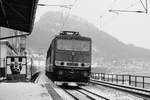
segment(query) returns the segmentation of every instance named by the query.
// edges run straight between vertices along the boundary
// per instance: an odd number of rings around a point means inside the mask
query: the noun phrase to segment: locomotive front
[[[53,70],[55,78],[54,80],[58,81],[71,82],[87,82],[89,81],[89,77],[91,72],[91,39],[86,37],[83,37],[77,34],[72,34],[74,35],[62,35],[58,36],[55,40],[55,45],[54,62],[54,66]]]

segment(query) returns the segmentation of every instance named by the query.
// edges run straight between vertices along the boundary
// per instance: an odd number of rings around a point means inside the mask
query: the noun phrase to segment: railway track
[[[75,96],[70,92],[66,89],[62,89],[75,100],[79,100],[79,98]]]
[[[90,83],[98,85],[100,85],[108,87],[113,88],[117,90],[123,91],[134,95],[142,98],[147,100],[148,99],[150,98],[150,90],[146,90],[142,89],[129,86],[115,84],[107,82],[94,80],[91,80]]]
[[[78,87],[78,89],[70,90],[66,89],[62,89],[75,100],[82,100],[82,97],[77,96],[74,92],[73,94],[73,90],[75,92],[77,92],[81,94],[83,95],[81,96],[85,96],[87,100],[111,100],[101,95],[99,95],[95,93],[85,89],[81,87]]]
[[[119,100],[121,98],[125,98],[127,100],[144,100],[142,99],[137,99],[138,97],[131,94],[132,95],[127,95],[129,92],[127,94],[123,92],[119,91],[117,89],[113,89],[105,88],[109,86],[104,87],[106,86],[101,85],[100,82],[96,82],[99,83],[99,84],[95,85],[95,82],[93,86],[92,84],[94,83],[87,85],[78,87],[76,86],[68,86],[64,85],[56,86],[54,84],[54,86],[51,84],[47,84],[50,83],[46,77],[44,77],[42,76],[37,78],[35,83],[44,84],[44,85],[47,89],[49,93],[52,97],[53,98],[55,99],[53,100],[60,100],[61,97],[61,100]],[[59,97],[59,99],[55,97],[58,97],[59,94],[60,99]],[[150,99],[145,99],[148,100]],[[56,95],[57,93],[58,95]],[[39,79],[40,78],[42,79]]]
[[[102,99],[103,100],[111,100],[103,96],[90,91],[81,87],[78,87],[81,89],[76,91],[78,91],[82,92],[80,90],[85,91],[87,93],[89,93],[96,96],[97,97]],[[86,93],[86,95],[87,95],[87,94]]]

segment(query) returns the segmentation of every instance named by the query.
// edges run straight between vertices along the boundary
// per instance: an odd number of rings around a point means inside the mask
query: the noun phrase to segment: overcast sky
[[[40,16],[49,11],[54,10],[68,13],[73,14],[83,18],[91,23],[92,23],[100,29],[115,37],[119,40],[127,44],[134,44],[134,45],[150,49],[150,13],[146,14],[147,13],[141,13],[123,12],[119,12],[113,13],[115,12],[109,12],[108,10],[112,9],[116,10],[120,9],[121,10],[126,10],[133,11],[137,10],[144,11],[144,9],[141,3],[140,4],[140,0],[77,0],[74,2],[75,0],[39,0],[39,3],[50,5],[53,5],[74,4],[73,8],[71,10],[59,7],[53,6],[47,6],[43,7],[39,6],[38,7],[36,14],[36,21],[38,21],[40,17]],[[150,4],[149,0],[148,1],[148,8]],[[144,4],[145,1],[146,0],[142,0]]]

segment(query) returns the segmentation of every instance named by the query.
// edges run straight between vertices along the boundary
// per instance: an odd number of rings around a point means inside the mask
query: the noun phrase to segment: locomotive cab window
[[[57,49],[60,50],[67,50],[80,51],[90,51],[90,41],[74,40],[64,40],[61,39],[57,40]]]

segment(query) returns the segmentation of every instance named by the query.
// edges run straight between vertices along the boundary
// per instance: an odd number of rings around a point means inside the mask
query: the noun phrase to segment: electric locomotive
[[[68,31],[63,31],[58,35],[56,35],[54,39],[53,39],[47,52],[46,63],[46,74],[52,81],[67,82],[73,82],[86,83],[89,81],[91,72],[91,38],[82,36],[78,33],[80,32]]]

